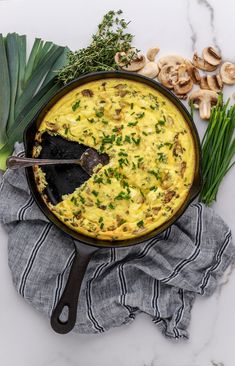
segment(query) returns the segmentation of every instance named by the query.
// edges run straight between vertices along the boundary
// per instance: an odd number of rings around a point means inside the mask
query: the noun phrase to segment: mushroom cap
[[[180,56],[176,55],[167,55],[169,56],[165,56],[159,59],[158,64],[158,66],[161,70],[164,66],[168,65],[171,66],[176,66],[181,64],[184,63],[184,58]]]
[[[153,62],[147,62],[144,67],[137,72],[139,74],[150,78],[154,78],[158,75],[159,71],[159,69],[157,63]]]
[[[136,51],[133,49],[131,49],[127,52],[117,52],[115,55],[114,59],[117,65],[121,67],[123,70],[130,71],[137,71],[144,67],[146,62],[146,59],[144,55],[140,54],[138,54],[131,59],[129,64],[127,66],[126,64],[123,60],[124,57],[128,59],[128,57],[131,58],[131,54]]]
[[[147,59],[152,62],[153,61],[155,61],[155,58],[158,53],[160,50],[160,48],[159,47],[155,47],[153,48],[149,48],[146,54]]]
[[[235,84],[235,64],[234,64],[230,62],[226,62],[222,64],[220,71],[221,78],[224,83],[227,84],[231,84],[229,85]]]
[[[195,67],[202,70],[207,71],[213,71],[218,67],[210,64],[202,58],[198,56],[197,52],[195,52],[193,56],[193,58],[192,62]]]
[[[177,76],[175,66],[171,65],[166,65],[162,67],[158,75],[158,80],[166,87],[170,89],[173,89],[174,87],[174,82],[178,81],[177,80]]]
[[[184,95],[188,93],[193,87],[193,82],[191,78],[189,78],[178,82],[174,87],[174,92],[179,95]]]
[[[203,49],[202,54],[204,60],[211,65],[217,66],[221,63],[222,59],[220,52],[215,48],[211,46],[210,46]]]

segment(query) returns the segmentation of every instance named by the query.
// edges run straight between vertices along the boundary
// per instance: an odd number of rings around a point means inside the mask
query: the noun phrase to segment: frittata
[[[60,99],[47,113],[40,126],[36,136],[36,143],[33,155],[38,156],[40,152],[40,142],[45,131],[54,135],[59,135],[65,139],[81,143],[109,155],[109,163],[96,171],[83,185],[79,187],[71,194],[63,196],[62,201],[55,205],[45,202],[57,217],[72,229],[85,235],[105,240],[125,240],[143,235],[158,227],[170,219],[179,209],[187,197],[194,178],[195,164],[195,147],[189,126],[175,105],[162,94],[145,84],[125,79],[117,79],[113,78],[94,81],[78,87],[73,90]],[[34,171],[37,178],[39,190],[43,191],[47,183],[42,171],[39,167]]]

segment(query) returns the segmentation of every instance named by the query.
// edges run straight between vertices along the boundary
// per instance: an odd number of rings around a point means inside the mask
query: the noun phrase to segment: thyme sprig
[[[109,71],[118,69],[118,65],[114,62],[114,57],[117,52],[126,52],[132,48],[131,44],[134,36],[131,34],[126,32],[129,22],[126,22],[122,17],[121,19],[122,10],[116,11],[110,11],[104,15],[102,22],[98,26],[98,30],[96,34],[92,36],[92,43],[87,47],[74,52],[70,51],[67,53],[68,63],[58,71],[58,80],[62,81],[65,84],[83,74],[99,71]],[[134,50],[128,54],[128,58],[125,59],[123,55],[122,61],[129,64],[136,55],[138,50]]]

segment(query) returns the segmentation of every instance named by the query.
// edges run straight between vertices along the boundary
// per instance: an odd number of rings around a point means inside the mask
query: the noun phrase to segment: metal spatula
[[[108,164],[109,158],[107,154],[99,154],[96,150],[92,148],[88,148],[81,156],[79,159],[41,159],[27,158],[14,156],[10,156],[7,160],[7,168],[11,169],[15,169],[29,167],[37,165],[41,165],[70,164],[77,164],[81,166],[83,170],[87,172],[90,175],[94,174],[94,170],[99,164],[104,165]]]

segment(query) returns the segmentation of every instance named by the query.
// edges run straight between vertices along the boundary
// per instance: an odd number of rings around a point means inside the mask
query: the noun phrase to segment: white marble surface
[[[94,366],[216,366],[234,366],[235,288],[235,273],[230,269],[225,276],[215,294],[207,299],[198,299],[193,307],[189,341],[172,342],[163,338],[158,329],[146,315],[139,315],[133,324],[112,330],[103,335],[95,336],[81,336],[71,334],[64,336],[56,335],[50,328],[47,320],[29,306],[14,290],[7,263],[7,236],[0,227],[0,267],[1,289],[0,314],[0,366]],[[173,52],[190,57],[194,48],[201,52],[203,47],[215,43],[221,50],[224,57],[235,62],[235,25],[234,21],[235,7],[235,0],[163,0],[147,0],[140,2],[129,0],[101,0],[97,1],[61,0],[0,0],[0,32],[5,33],[14,31],[27,34],[31,42],[36,35],[63,44],[75,49],[86,45],[105,11],[112,9],[123,9],[126,19],[132,20],[130,31],[136,34],[135,43],[138,48],[145,50],[150,46],[160,45],[162,55]],[[234,182],[235,168],[223,182],[217,202],[214,207],[230,226],[235,235],[235,216],[234,212],[235,192]],[[206,123],[198,120],[197,125],[201,135],[204,131]],[[231,95],[235,88],[225,88],[225,96]]]

